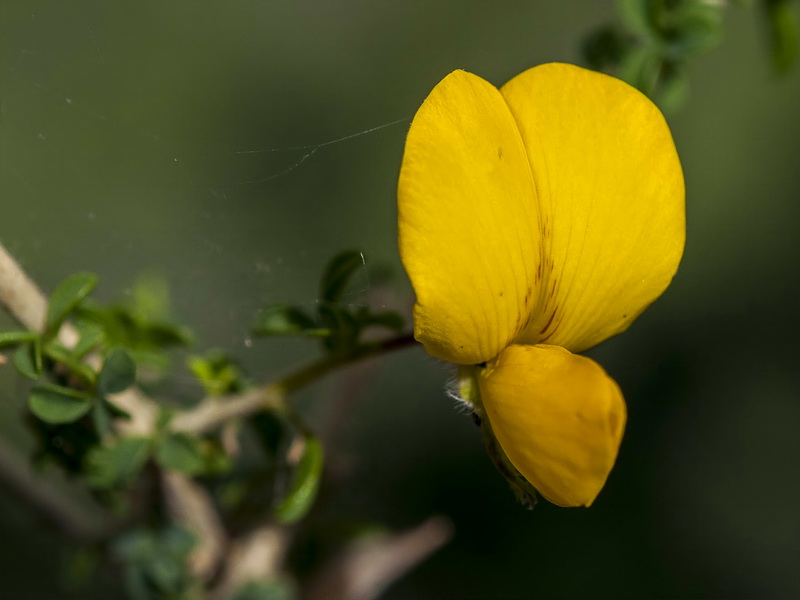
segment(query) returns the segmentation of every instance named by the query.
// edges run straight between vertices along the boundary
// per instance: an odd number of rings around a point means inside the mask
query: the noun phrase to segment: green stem
[[[311,383],[338,368],[367,358],[376,356],[409,346],[415,343],[412,334],[405,334],[377,342],[361,344],[352,351],[344,355],[332,355],[312,363],[275,382],[249,390],[241,394],[223,399],[210,398],[200,403],[196,408],[176,415],[172,422],[172,430],[199,433],[208,431],[221,425],[229,419],[245,417],[268,409],[275,410],[288,410],[285,400],[286,395]]]
[[[376,356],[407,347],[416,343],[411,332],[391,338],[377,342],[360,344],[349,353],[342,355],[331,355],[310,364],[288,375],[271,385],[285,394],[293,392],[311,383],[338,368],[364,359]]]

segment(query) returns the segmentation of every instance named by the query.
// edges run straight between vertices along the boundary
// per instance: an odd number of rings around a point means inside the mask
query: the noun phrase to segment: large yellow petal
[[[614,78],[566,64],[547,64],[527,70],[500,89],[514,116],[526,146],[537,191],[544,246],[544,275],[531,322],[517,342],[556,344],[578,352],[624,330],[666,288],[675,273],[683,251],[685,235],[684,185],[681,167],[669,129],[658,109],[641,92]]]
[[[533,302],[536,274],[539,270],[539,230],[535,193],[525,150],[515,122],[499,90],[481,78],[462,71],[454,71],[435,87],[415,116],[407,138],[398,187],[400,254],[417,296],[414,311],[415,336],[431,355],[460,364],[477,364],[495,357],[527,324]]]
[[[560,506],[589,506],[600,492],[616,459],[626,420],[625,404],[618,386],[597,363],[586,357],[575,355],[561,347],[545,345],[528,346],[512,344],[479,373],[481,400],[497,440],[513,465],[546,499]]]

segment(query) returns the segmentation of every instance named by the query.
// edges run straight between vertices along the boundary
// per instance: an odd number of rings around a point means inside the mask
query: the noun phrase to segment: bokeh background
[[[499,85],[530,66],[549,61],[581,62],[580,45],[590,30],[616,19],[613,2],[561,2],[246,0],[224,3],[23,0],[3,3],[0,25],[0,239],[46,290],[71,271],[92,270],[101,276],[100,300],[124,298],[139,273],[156,270],[171,283],[174,316],[197,332],[198,348],[226,348],[262,381],[318,355],[310,341],[251,340],[247,330],[260,306],[285,299],[314,307],[320,269],[336,251],[353,247],[363,250],[369,262],[395,274],[386,288],[364,277],[360,292],[407,311],[413,298],[396,253],[395,187],[407,121],[360,135],[355,134],[411,116],[436,81],[455,68],[466,68]],[[326,398],[352,394],[350,412],[338,425],[335,453],[350,472],[340,489],[330,490],[320,519],[373,521],[401,530],[437,513],[451,517],[457,534],[446,548],[386,592],[389,599],[515,599],[539,597],[800,598],[800,378],[798,366],[800,234],[800,69],[778,78],[771,67],[762,15],[753,7],[728,10],[723,44],[691,64],[691,94],[684,108],[668,116],[685,170],[688,193],[688,240],[684,262],[670,290],[626,333],[591,352],[624,389],[631,414],[620,457],[605,490],[590,510],[562,510],[543,502],[532,513],[520,508],[484,453],[479,432],[442,392],[451,372],[417,347],[324,380],[298,399],[316,422],[325,422]],[[27,599],[119,597],[106,580],[78,593],[65,592],[58,572],[69,547],[0,486],[0,596]],[[0,432],[22,448],[30,444],[19,423],[20,381],[0,366]],[[175,372],[174,394],[197,392],[185,371]]]

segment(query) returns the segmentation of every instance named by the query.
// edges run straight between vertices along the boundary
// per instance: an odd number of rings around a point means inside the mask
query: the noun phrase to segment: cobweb
[[[95,296],[104,301],[125,300],[140,272],[161,273],[170,285],[174,318],[197,332],[198,348],[223,347],[255,367],[271,360],[279,368],[308,354],[307,343],[281,342],[255,341],[247,332],[258,309],[271,302],[285,301],[315,308],[318,277],[328,259],[343,249],[356,248],[365,253],[364,268],[357,276],[347,301],[363,303],[370,290],[369,266],[386,263],[397,271],[393,193],[407,118],[386,118],[398,109],[384,106],[367,110],[351,97],[320,98],[313,90],[297,91],[309,75],[268,64],[257,86],[252,72],[229,75],[236,56],[217,58],[210,74],[207,68],[213,49],[194,55],[185,47],[168,48],[172,33],[160,30],[134,48],[126,48],[115,35],[131,41],[123,14],[115,14],[109,25],[90,19],[59,38],[62,19],[76,19],[55,9],[8,18],[3,75],[0,192],[3,214],[0,239],[47,292],[69,273],[86,269],[99,274],[101,285]],[[200,34],[183,30],[186,40]]]

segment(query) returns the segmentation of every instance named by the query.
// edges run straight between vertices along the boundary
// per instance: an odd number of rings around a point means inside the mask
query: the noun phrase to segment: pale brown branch
[[[282,409],[285,405],[285,397],[290,393],[301,388],[339,368],[349,365],[396,350],[417,344],[410,333],[379,341],[362,344],[351,353],[343,356],[326,356],[278,380],[237,395],[220,398],[213,397],[205,399],[193,409],[177,414],[172,422],[172,428],[177,431],[184,431],[198,433],[206,432],[221,426],[230,419],[246,417],[260,411],[268,409]]]
[[[178,413],[171,422],[171,430],[197,433],[204,433],[222,425],[232,418],[246,416],[270,408],[278,409],[284,407],[284,395],[280,387],[268,385],[249,390],[238,395],[219,398],[208,398],[201,402],[196,408]]]
[[[47,305],[46,299],[34,282],[30,279],[17,262],[0,243],[0,301],[17,320],[28,329],[34,331],[43,331],[45,324]]]
[[[47,306],[47,299],[35,283],[31,280],[18,263],[5,249],[0,243],[0,302],[17,321],[30,331],[43,332],[46,324]],[[59,333],[60,340],[65,346],[70,347],[78,342],[78,335],[74,328],[66,324]]]
[[[409,531],[386,537],[370,538],[354,542],[340,554],[317,576],[303,596],[303,600],[374,600],[390,585],[448,542],[453,534],[452,523],[445,517],[435,515]]]
[[[161,478],[165,500],[173,520],[196,536],[195,546],[189,558],[189,567],[193,574],[206,582],[213,577],[225,557],[225,551],[227,543],[227,535],[210,495],[205,489],[182,473],[168,471],[164,471]]]
[[[275,580],[280,578],[284,572],[284,561],[293,537],[293,529],[277,524],[269,524],[257,528],[231,543],[224,571],[218,585],[211,596],[212,600],[228,600],[240,588],[251,582]]]

